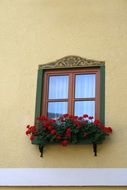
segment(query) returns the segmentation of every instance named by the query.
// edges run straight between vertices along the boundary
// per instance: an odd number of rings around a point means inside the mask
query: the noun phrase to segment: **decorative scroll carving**
[[[67,56],[65,57],[64,57],[55,61],[55,62],[50,63],[41,65],[39,67],[40,69],[61,68],[65,68],[80,67],[91,67],[100,66],[104,65],[104,61],[97,61],[89,59],[84,58],[77,56]]]

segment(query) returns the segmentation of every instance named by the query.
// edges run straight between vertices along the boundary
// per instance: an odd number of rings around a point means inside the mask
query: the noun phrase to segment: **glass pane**
[[[50,76],[49,79],[49,93],[48,98],[51,99],[63,99],[68,98],[68,80],[69,80],[68,76]]]
[[[95,101],[76,101],[75,104],[75,115],[80,116],[82,116],[84,114],[89,114],[87,115],[95,117]]]
[[[55,118],[59,117],[63,114],[67,113],[68,111],[68,103],[66,102],[49,102],[48,105],[48,117],[51,118]]]
[[[76,79],[75,92],[75,98],[91,98],[89,97],[94,98],[95,96],[95,87],[96,75],[94,74],[86,74],[82,75],[76,75]]]

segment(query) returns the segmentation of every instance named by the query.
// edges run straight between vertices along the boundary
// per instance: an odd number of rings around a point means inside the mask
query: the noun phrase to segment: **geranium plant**
[[[33,126],[28,125],[27,128],[26,135],[28,135],[33,144],[37,144],[41,153],[41,158],[43,155],[43,147],[47,144],[54,143],[58,143],[64,146],[66,146],[69,144],[92,144],[93,146],[94,154],[96,157],[97,153],[97,144],[98,144],[102,143],[105,139],[105,137],[111,133],[112,133],[112,129],[111,127],[107,127],[104,125],[98,120],[94,120],[93,117],[89,116],[85,114],[81,117],[69,115],[70,114],[65,114],[63,115],[57,119],[49,119],[45,116],[41,116],[37,118],[36,119],[35,125]]]

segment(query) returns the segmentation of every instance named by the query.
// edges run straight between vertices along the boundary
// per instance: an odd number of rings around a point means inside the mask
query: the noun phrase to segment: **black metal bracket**
[[[97,156],[97,144],[95,143],[93,143],[93,146],[94,156]]]
[[[40,145],[39,148],[40,153],[41,153],[40,157],[43,157],[43,152],[44,146]]]
[[[95,143],[93,143],[93,148],[94,156],[97,156],[97,144]],[[40,157],[43,157],[43,154],[44,146],[40,145],[39,148],[40,153],[41,153]]]

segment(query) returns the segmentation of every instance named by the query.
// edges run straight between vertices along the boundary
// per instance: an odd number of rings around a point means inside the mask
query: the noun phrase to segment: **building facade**
[[[0,78],[0,96],[1,138],[0,143],[1,149],[0,164],[0,168],[127,168],[127,154],[126,150],[127,146],[126,136],[127,130],[126,126],[127,116],[127,106],[126,102],[127,92],[126,84],[127,78],[127,55],[126,51],[127,47],[127,0],[66,0],[62,1],[56,0],[11,0],[2,0],[0,3],[0,64],[1,71]],[[98,156],[94,157],[90,145],[83,145],[63,147],[59,145],[48,145],[44,151],[44,157],[41,158],[37,147],[31,145],[28,139],[25,135],[25,126],[34,123],[38,65],[43,65],[69,55],[74,55],[89,59],[97,60],[105,62],[105,122],[106,126],[112,127],[113,131],[112,135],[102,144],[98,146]],[[42,189],[56,189],[60,187],[42,187]],[[97,187],[83,187],[83,189],[97,189]],[[73,187],[61,187],[61,189],[70,189]],[[108,187],[108,189],[116,189],[118,187]],[[100,189],[107,189],[106,187],[100,187]],[[81,186],[75,189],[82,189]],[[124,189],[124,186],[118,189]]]

